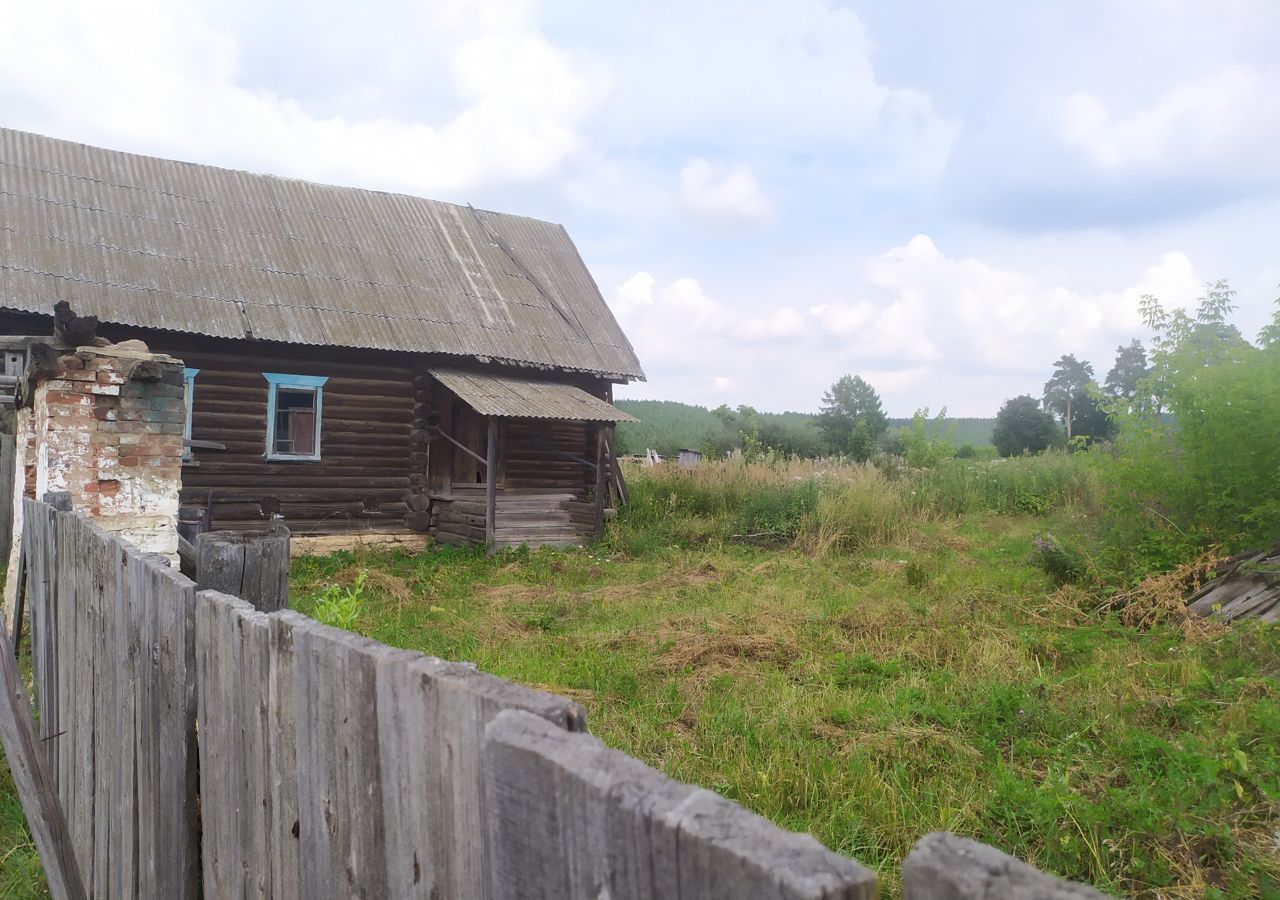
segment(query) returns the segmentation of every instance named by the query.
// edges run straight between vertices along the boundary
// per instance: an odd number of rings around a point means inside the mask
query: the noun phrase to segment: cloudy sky
[[[213,0],[62,3],[1,0],[0,124],[120,149],[330,182],[402,191],[565,223],[639,354],[650,380],[619,391],[624,396],[812,411],[840,374],[859,373],[879,389],[892,415],[945,405],[956,415],[991,415],[1009,395],[1038,391],[1058,355],[1075,351],[1105,373],[1120,342],[1141,335],[1136,298],[1152,292],[1174,306],[1195,302],[1206,280],[1226,277],[1238,291],[1239,320],[1250,335],[1263,325],[1280,290],[1280,5],[1273,0],[1114,0],[854,3],[800,0],[610,2],[606,0],[454,0],[374,3]]]

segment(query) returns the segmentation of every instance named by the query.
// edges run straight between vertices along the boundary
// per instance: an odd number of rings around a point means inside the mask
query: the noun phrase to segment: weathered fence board
[[[508,900],[594,900],[605,895],[613,900],[639,900],[654,897],[695,897],[710,900],[851,900],[878,896],[874,873],[850,859],[831,852],[809,836],[783,832],[763,819],[709,791],[678,783],[587,735],[566,735],[534,716],[512,711],[499,714],[488,728],[484,757],[496,896]]]
[[[16,462],[15,435],[0,433],[0,559],[8,563],[13,529],[13,516],[14,508],[13,493],[15,482],[15,468]]]
[[[1055,878],[989,846],[944,832],[926,835],[917,843],[903,864],[903,900],[967,900],[971,898],[999,898],[1003,900],[1104,900],[1107,896],[1086,885]]]
[[[51,896],[57,900],[83,900],[86,896],[54,782],[48,772],[46,760],[39,746],[29,704],[15,657],[14,649],[5,630],[0,628],[0,719],[0,740],[27,819],[29,829],[42,861]]]
[[[95,898],[194,897],[198,874],[197,815],[195,759],[194,584],[74,514],[57,512],[45,504],[24,500],[23,553],[28,566],[27,597],[32,627],[33,682],[41,715],[40,735],[45,761],[67,822],[70,843],[86,890]]]
[[[481,750],[485,725],[502,709],[525,709],[563,728],[584,728],[584,711],[569,700],[507,683],[464,665],[444,662],[321,625],[290,610],[264,615],[241,600],[212,592],[199,592],[196,619],[201,762],[205,884],[207,893],[221,897],[298,896],[488,897],[490,885]]]

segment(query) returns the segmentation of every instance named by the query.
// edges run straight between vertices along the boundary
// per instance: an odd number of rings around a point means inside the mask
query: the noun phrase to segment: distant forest
[[[664,456],[674,455],[679,449],[690,448],[717,455],[742,447],[745,435],[751,435],[765,447],[805,456],[816,456],[829,452],[822,433],[815,424],[816,414],[797,412],[769,413],[756,411],[748,407],[709,409],[676,401],[636,400],[615,400],[615,406],[641,420],[637,423],[621,423],[617,430],[618,453],[640,455],[649,447]],[[955,447],[970,445],[976,448],[990,446],[994,418],[930,418],[926,426],[931,437],[948,437]],[[899,430],[911,424],[911,418],[891,418],[885,439],[891,441]]]

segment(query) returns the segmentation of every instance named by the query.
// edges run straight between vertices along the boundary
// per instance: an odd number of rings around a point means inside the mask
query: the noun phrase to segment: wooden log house
[[[578,543],[601,531],[607,510],[623,487],[613,459],[613,425],[631,418],[611,405],[613,385],[645,377],[637,359],[563,226],[403,195],[320,184],[128,154],[0,128],[0,334],[67,349],[90,332],[100,341],[143,340],[149,349],[184,360],[188,414],[182,502],[205,510],[211,528],[264,529],[279,514],[295,535],[426,532],[443,542],[503,546]],[[58,301],[68,302],[78,321],[99,325],[73,334],[52,315]]]

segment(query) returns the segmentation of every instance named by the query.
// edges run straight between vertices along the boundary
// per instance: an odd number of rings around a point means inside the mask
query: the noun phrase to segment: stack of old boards
[[[1191,610],[1201,616],[1213,616],[1229,622],[1244,619],[1257,619],[1264,622],[1280,622],[1280,542],[1268,550],[1240,554],[1220,564],[1215,571],[1215,577],[1188,598],[1187,602]]]
[[[33,683],[41,719],[35,727],[5,636],[0,731],[54,897],[115,898],[437,898],[518,900],[682,898],[716,900],[852,900],[877,896],[874,873],[806,836],[785,832],[715,793],[674,781],[585,734],[584,710],[571,700],[505,682],[465,665],[398,650],[284,610],[266,613],[237,598],[203,590],[158,560],[144,556],[80,516],[25,500],[23,545],[32,628]],[[911,900],[930,898],[1094,898],[1093,890],[1058,881],[983,845],[944,834],[922,839],[904,867],[904,895]]]

